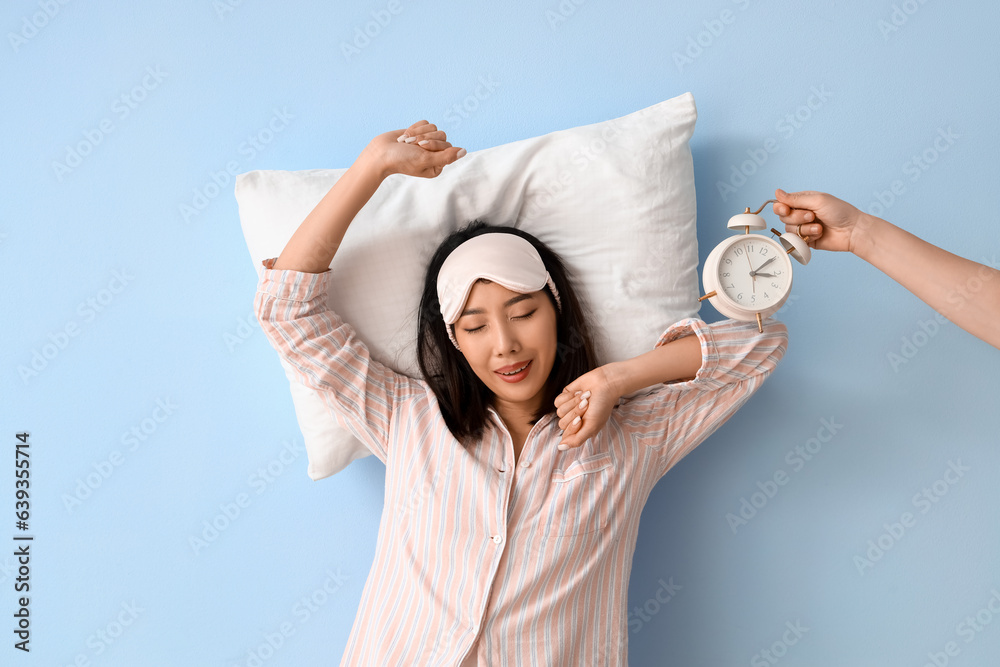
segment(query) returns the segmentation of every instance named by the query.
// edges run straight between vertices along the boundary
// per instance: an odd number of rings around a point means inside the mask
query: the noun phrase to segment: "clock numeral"
[[[779,288],[779,285],[776,283],[772,281],[771,284],[771,286],[775,288]]]
[[[748,243],[746,247],[747,249],[747,253],[749,254],[753,252],[753,245],[750,243]]]
[[[781,273],[782,273],[780,269],[774,269],[774,275],[781,275]]]
[[[759,254],[763,255],[767,255],[767,248],[766,246],[762,246],[760,249],[760,250]]]
[[[743,293],[738,293],[736,298],[738,299],[736,300],[742,301],[743,295]]]
[[[741,256],[743,253],[743,249],[739,247],[736,247],[734,253],[737,256]]]
[[[766,299],[768,299],[770,298],[767,292],[765,290],[764,294],[764,298]]]
[[[730,273],[728,272],[726,272],[722,274],[722,277],[730,277]]]
[[[730,289],[735,287],[735,285],[733,284],[731,284],[727,286],[726,289]]]
[[[751,298],[751,304],[754,304],[755,302],[755,295],[752,295]]]
[[[726,264],[730,264],[732,263],[731,259],[728,259],[728,258],[724,260]]]

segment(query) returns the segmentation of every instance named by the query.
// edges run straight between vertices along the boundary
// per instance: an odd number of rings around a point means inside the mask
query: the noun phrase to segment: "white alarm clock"
[[[791,232],[782,234],[773,228],[769,230],[778,236],[777,241],[767,236],[749,233],[767,228],[765,221],[759,214],[767,204],[778,200],[768,200],[754,213],[747,207],[743,213],[732,216],[727,225],[729,229],[742,229],[744,233],[725,240],[716,246],[707,257],[703,270],[703,284],[706,293],[698,301],[707,299],[723,315],[736,320],[757,321],[759,331],[763,331],[762,320],[780,309],[789,296],[792,285],[793,271],[789,255],[804,265],[810,261],[811,252],[806,240]]]

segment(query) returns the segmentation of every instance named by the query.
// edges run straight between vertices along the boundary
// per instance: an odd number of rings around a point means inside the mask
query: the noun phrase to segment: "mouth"
[[[517,365],[507,373],[505,373],[498,371],[493,371],[503,380],[507,382],[518,382],[529,374],[533,360],[530,360],[522,364]]]

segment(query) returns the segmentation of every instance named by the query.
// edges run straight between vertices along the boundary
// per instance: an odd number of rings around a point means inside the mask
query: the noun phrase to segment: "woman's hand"
[[[595,435],[603,428],[620,397],[614,390],[604,367],[599,367],[573,380],[555,400],[560,428],[564,429],[560,450],[581,446],[586,440]]]
[[[854,206],[827,193],[808,191],[789,193],[777,188],[775,198],[779,202],[773,204],[773,210],[785,225],[785,231],[795,233],[806,240],[810,246],[822,250],[854,252],[859,246],[870,225],[871,218]]]
[[[369,156],[375,161],[384,177],[396,173],[427,178],[437,177],[446,165],[450,164],[466,154],[465,148],[455,148],[447,141],[445,132],[438,130],[436,126],[422,119],[405,130],[395,130],[384,133],[374,138],[365,149]]]

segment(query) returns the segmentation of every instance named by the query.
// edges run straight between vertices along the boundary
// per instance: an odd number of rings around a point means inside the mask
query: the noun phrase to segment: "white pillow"
[[[417,314],[425,271],[433,252],[446,235],[479,216],[496,225],[512,225],[529,232],[550,246],[577,276],[579,296],[593,312],[596,350],[600,364],[627,359],[649,351],[669,324],[698,314],[698,261],[693,163],[689,145],[697,117],[693,95],[689,92],[625,116],[469,153],[432,180],[395,174],[387,178],[354,219],[333,261],[329,306],[352,325],[375,359],[409,377],[421,377],[416,360]],[[235,187],[241,223],[254,266],[260,276],[264,259],[278,256],[296,229],[346,169],[316,169],[299,171],[254,170],[237,176]],[[289,364],[282,359],[309,459],[308,474],[314,481],[331,475],[371,452],[328,412],[317,391],[298,382]],[[461,136],[448,136],[453,145],[462,145]]]

